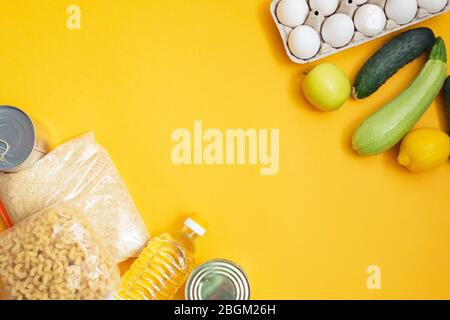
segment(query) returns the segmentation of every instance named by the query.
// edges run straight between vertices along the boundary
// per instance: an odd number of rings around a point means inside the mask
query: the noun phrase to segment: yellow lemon
[[[423,172],[431,170],[439,166],[449,159],[450,153],[450,139],[447,134],[438,129],[432,128],[421,128],[412,131],[404,138],[401,144],[399,154],[397,159],[400,164],[406,167],[413,172]]]

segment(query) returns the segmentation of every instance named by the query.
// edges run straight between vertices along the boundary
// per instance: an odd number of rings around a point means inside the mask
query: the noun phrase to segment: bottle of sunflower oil
[[[124,274],[120,291],[116,295],[116,299],[125,300],[163,300],[172,299],[175,295],[180,287],[184,284],[187,278],[194,267],[195,249],[195,241],[199,236],[203,236],[206,231],[206,225],[199,216],[193,215],[186,219],[182,228],[176,232],[169,232],[151,239],[147,246],[141,253],[137,260],[133,263],[130,269]]]

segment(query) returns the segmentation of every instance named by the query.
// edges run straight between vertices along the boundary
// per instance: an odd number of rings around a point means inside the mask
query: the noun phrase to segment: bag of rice
[[[15,226],[0,235],[0,282],[2,299],[17,300],[86,300],[111,299],[121,283],[118,267],[84,221],[84,217],[73,207],[65,205],[64,206],[50,207],[27,218]]]
[[[31,167],[17,173],[0,173],[0,198],[11,220],[16,223],[36,212],[64,201],[70,201],[77,205],[99,238],[110,252],[116,262],[120,262],[139,253],[149,239],[149,235],[145,225],[135,206],[123,181],[120,177],[107,151],[95,142],[93,134],[89,133],[64,143],[48,154]]]

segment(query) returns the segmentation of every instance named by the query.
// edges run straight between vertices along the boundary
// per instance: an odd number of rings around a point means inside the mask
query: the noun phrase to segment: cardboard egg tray
[[[428,19],[444,13],[450,10],[450,0],[447,1],[447,4],[442,11],[432,14],[431,14],[424,9],[419,7],[415,18],[410,22],[406,24],[400,25],[386,17],[387,21],[384,30],[376,36],[371,37],[367,37],[356,30],[350,43],[345,46],[338,48],[334,48],[321,39],[321,45],[318,53],[313,57],[307,60],[301,59],[292,54],[288,45],[288,37],[293,28],[282,25],[279,21],[276,14],[276,10],[278,3],[282,0],[273,0],[270,7],[270,11],[280,33],[287,54],[292,62],[302,64],[312,62],[342,51],[359,45],[372,40],[386,35],[393,32],[400,30]],[[335,13],[342,13],[347,15],[353,19],[353,16],[358,8],[359,7],[365,4],[374,4],[384,9],[387,0],[369,0],[365,3],[361,5],[354,4],[354,1],[348,0],[340,0],[339,6]],[[323,16],[320,12],[315,12],[313,9],[309,14],[304,24],[313,27],[320,35],[322,25],[327,18]]]

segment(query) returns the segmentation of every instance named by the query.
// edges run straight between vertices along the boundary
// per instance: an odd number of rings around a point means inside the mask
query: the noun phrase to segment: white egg
[[[290,34],[289,33],[288,44],[289,48],[293,55],[301,59],[308,59],[314,57],[318,52],[320,48],[320,37],[317,31],[311,27],[306,25],[302,26],[299,26],[292,30]]]
[[[309,13],[309,9],[308,5],[305,0],[281,0],[277,6],[276,13],[277,17],[281,24],[293,28],[297,26],[302,25],[305,21]]]
[[[369,0],[354,0],[353,2],[358,5],[360,5],[364,4]],[[350,1],[352,0],[348,0]]]
[[[310,0],[309,3],[311,10],[316,11],[316,10],[320,12],[325,16],[328,16],[334,13],[337,9],[339,2],[339,0]]]
[[[394,21],[398,24],[402,25],[408,23],[413,20],[417,13],[418,8],[417,7],[417,0],[387,0],[385,8],[386,14],[388,18]]]
[[[386,23],[386,19],[384,11],[380,7],[376,5],[370,4],[365,4],[358,9],[355,14],[354,19],[356,29],[360,32],[366,36],[370,37],[378,34],[383,30]]]
[[[333,15],[326,19],[322,27],[322,37],[325,42],[332,46],[336,48],[342,47],[348,44],[352,40],[354,33],[354,26],[353,21],[350,17],[342,13],[338,13]]]
[[[419,7],[424,9],[430,13],[436,13],[444,9],[447,3],[447,0],[418,0],[418,3]]]

